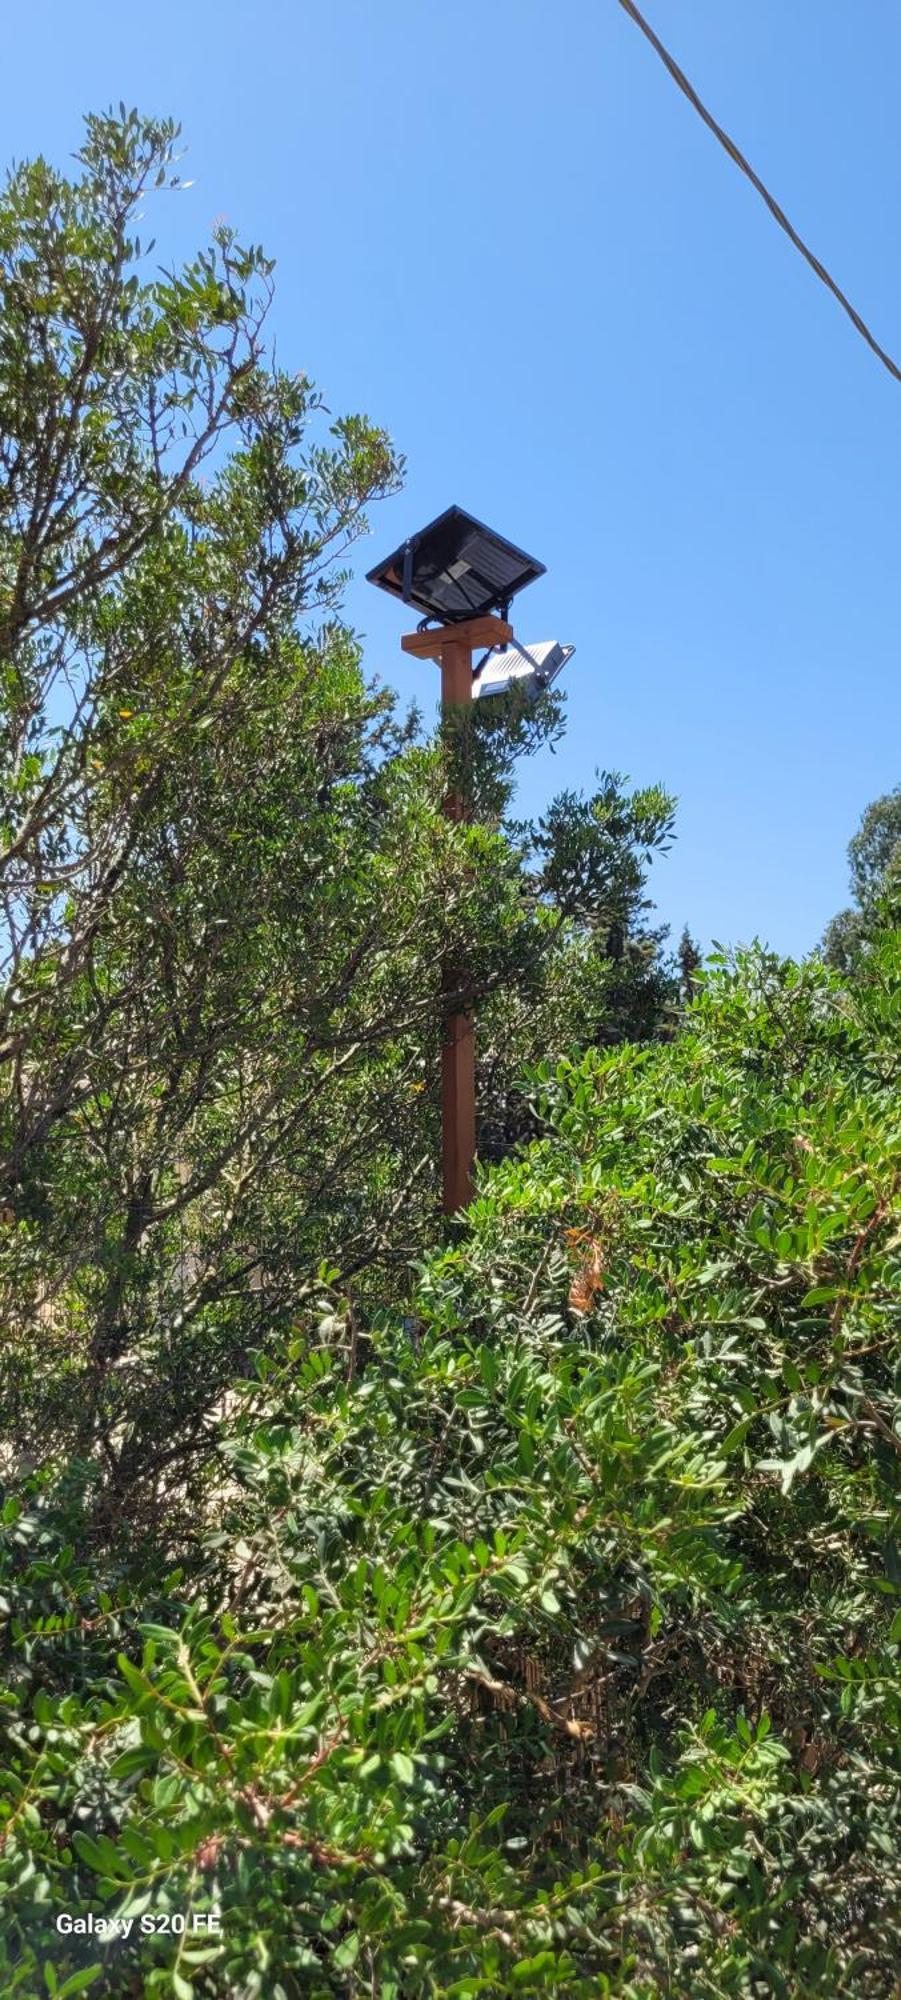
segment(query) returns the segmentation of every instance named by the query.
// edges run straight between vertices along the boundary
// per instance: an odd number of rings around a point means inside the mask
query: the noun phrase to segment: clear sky
[[[519,804],[532,812],[560,785],[590,787],[596,766],[667,783],[680,797],[677,847],[653,872],[658,907],[677,935],[685,919],[705,943],[764,937],[779,949],[806,951],[846,896],[845,846],[867,801],[901,781],[901,390],[875,361],[686,104],[615,0],[276,0],[160,0],[142,9],[114,0],[38,0],[6,8],[0,104],[6,158],[43,151],[62,162],[78,143],[81,112],[120,100],[182,120],[195,187],[154,218],[160,246],[200,239],[220,214],[277,257],[279,359],[314,376],[336,412],[361,408],[388,428],[409,461],[406,492],[376,511],[373,536],[357,550],[357,572],[455,500],[547,562],[549,574],[520,599],[519,636],[574,641],[566,744],[525,770]],[[901,359],[901,11],[893,0],[646,0],[646,12],[714,110],[896,358]],[[431,701],[435,670],[405,665],[396,647],[404,616],[360,581],[348,601],[372,671]]]

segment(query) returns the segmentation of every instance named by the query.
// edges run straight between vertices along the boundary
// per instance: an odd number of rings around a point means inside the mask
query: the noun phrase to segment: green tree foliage
[[[901,1135],[898,1124],[901,936],[882,938],[852,990],[815,962],[800,969],[755,952],[701,976],[685,1033],[668,1045],[597,1050],[535,1076],[545,1136],[486,1183],[465,1238],[423,1265],[413,1315],[385,1306],[359,1327],[335,1271],[325,1270],[281,1357],[261,1353],[221,1418],[201,1534],[127,1564],[84,1540],[91,1493],[46,1471],[6,1503],[2,1562],[10,1602],[3,1845],[8,1990],[123,1994],[457,1996],[552,1992],[576,1996],[893,1995],[897,1973],[899,1741]],[[59,1937],[57,1909],[135,1918],[131,1938]],[[217,1908],[222,1934],[140,1935],[141,1920]]]
[[[75,181],[39,161],[14,172],[0,203],[0,1304],[5,1418],[1,1531],[0,1862],[3,1992],[215,2000],[498,1995],[893,1996],[899,1895],[899,1373],[901,937],[876,928],[897,870],[897,800],[873,806],[851,851],[866,946],[832,971],[751,954],[701,973],[689,938],[680,947],[682,998],[648,917],[647,866],[672,835],[672,800],[604,775],[589,800],[563,794],[534,828],[511,821],[514,759],[561,728],[557,702],[490,704],[431,743],[363,676],[357,642],[339,620],[342,557],[399,471],[388,439],[359,416],[332,422],[310,383],[277,370],[263,346],[271,267],[225,229],[184,269],[152,278],[136,226],[151,193],[178,198],[173,128],[124,113],[90,122]],[[490,1149],[505,1154],[453,1242],[437,1249],[435,1064],[449,954],[478,1017]],[[449,763],[478,820],[453,826],[441,809]]]
[[[523,1069],[554,1052],[561,1055],[625,1040],[645,1041],[672,1031],[680,995],[674,971],[664,956],[665,931],[648,923],[647,872],[653,857],[667,851],[673,837],[674,800],[660,785],[627,792],[622,774],[603,772],[590,798],[568,791],[557,796],[538,824],[510,828],[522,843],[525,874],[523,889],[533,916],[536,939],[535,977],[498,987],[480,1015],[480,1153],[495,1162],[537,1131],[534,1110],[523,1082]]]
[[[691,999],[694,989],[695,977],[702,965],[702,953],[692,937],[686,923],[679,941],[677,952],[682,996],[686,1000]]]
[[[404,899],[383,892],[409,818],[397,786],[378,771],[393,737],[388,704],[364,688],[353,643],[333,622],[341,552],[365,524],[364,502],[392,488],[398,473],[386,437],[357,417],[323,428],[320,400],[306,381],[274,370],[261,347],[271,267],[226,231],[178,274],[144,277],[137,214],[153,189],[174,192],[174,129],[129,117],[90,120],[79,180],[70,183],[40,160],[12,175],[0,214],[0,402],[4,479],[0,503],[0,643],[3,652],[2,823],[1,1167],[6,1218],[4,1318],[17,1334],[8,1393],[16,1416],[27,1406],[30,1373],[51,1384],[57,1408],[38,1398],[35,1421],[103,1454],[120,1485],[146,1434],[147,1403],[158,1403],[169,1451],[187,1429],[197,1440],[204,1408],[247,1341],[247,1276],[279,1293],[273,1196],[281,1241],[309,1206],[309,1173],[322,1178],[372,1114],[358,1063],[356,1103],[313,1162],[310,1136],[328,1077],[380,1042],[396,1019],[423,876],[445,876],[449,906],[460,905],[460,871],[422,790],[424,867]],[[319,619],[320,636],[301,642],[299,620]]]
[[[435,1226],[441,969],[453,942],[466,1000],[510,994],[507,1022],[485,1015],[486,1102],[497,1065],[508,1089],[522,1059],[514,994],[553,994],[568,915],[548,906],[553,884],[532,890],[521,845],[504,832],[514,758],[560,728],[557,705],[503,706],[466,735],[467,781],[480,824],[453,828],[441,811],[444,746],[427,742],[363,676],[356,639],[338,620],[343,555],[365,527],[365,506],[397,485],[399,467],[386,435],[358,416],[331,421],[311,383],[275,367],[264,346],[272,267],[225,228],[185,268],[154,276],[137,225],[152,199],[179,199],[174,127],[125,114],[90,120],[75,180],[39,160],[14,172],[0,202],[0,1308],[6,1334],[0,1383],[6,1436],[21,1459],[63,1450],[105,1465],[109,1506],[124,1522],[151,1505],[187,1507],[214,1443],[212,1412],[250,1348],[285,1337],[320,1258],[337,1256],[343,1277],[375,1272],[383,1296],[400,1287]],[[654,806],[625,803],[614,787],[605,799],[604,857],[612,904],[626,930],[639,893],[631,847],[653,831]]]
[[[864,812],[861,823],[848,848],[853,907],[839,913],[828,926],[821,948],[827,963],[844,972],[852,970],[867,949],[874,934],[888,921],[896,922],[901,908],[901,786],[871,803]]]

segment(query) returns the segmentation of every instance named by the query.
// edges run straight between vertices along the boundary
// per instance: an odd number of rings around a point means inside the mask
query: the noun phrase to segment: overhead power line
[[[876,339],[861,316],[828,271],[803,240],[783,210],[737,146],[705,106],[687,77],[632,0],[619,0],[620,5],[646,38],[683,94],[735,164],[751,183],[776,221],[819,279],[832,294],[866,343],[896,381],[901,382],[901,369]]]

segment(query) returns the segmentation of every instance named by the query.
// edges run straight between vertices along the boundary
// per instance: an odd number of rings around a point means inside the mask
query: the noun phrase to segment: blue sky
[[[590,787],[596,766],[667,783],[680,797],[677,846],[653,871],[658,908],[677,934],[685,919],[705,943],[764,937],[780,950],[806,951],[846,896],[845,846],[867,801],[901,781],[901,396],[687,106],[614,0],[321,0],[317,3],[158,0],[144,11],[107,0],[39,0],[6,12],[0,104],[6,158],[44,151],[60,161],[78,145],[81,112],[120,99],[181,118],[195,187],[154,218],[160,247],[200,239],[221,214],[278,259],[274,326],[281,362],[313,374],[334,410],[363,409],[389,429],[409,462],[405,494],[380,508],[356,561],[359,575],[408,532],[456,500],[547,562],[548,575],[520,600],[519,636],[573,640],[567,742],[524,770],[519,805],[533,812],[561,785]],[[710,104],[896,358],[901,358],[901,131],[897,120],[901,11],[889,0],[646,0],[646,12]],[[433,670],[401,661],[399,608],[356,581],[348,603],[371,669],[427,702],[437,693]]]

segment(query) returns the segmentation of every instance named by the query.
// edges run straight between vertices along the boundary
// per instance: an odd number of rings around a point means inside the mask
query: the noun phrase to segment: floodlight
[[[486,654],[473,675],[473,697],[480,698],[502,695],[515,685],[523,686],[531,699],[536,699],[557,677],[576,649],[571,645],[553,641],[536,642],[527,647],[514,640],[509,645]]]
[[[544,573],[546,567],[455,505],[426,527],[409,538],[389,557],[366,574],[368,580],[445,625],[467,621],[498,610],[506,618],[509,602],[523,587]]]

